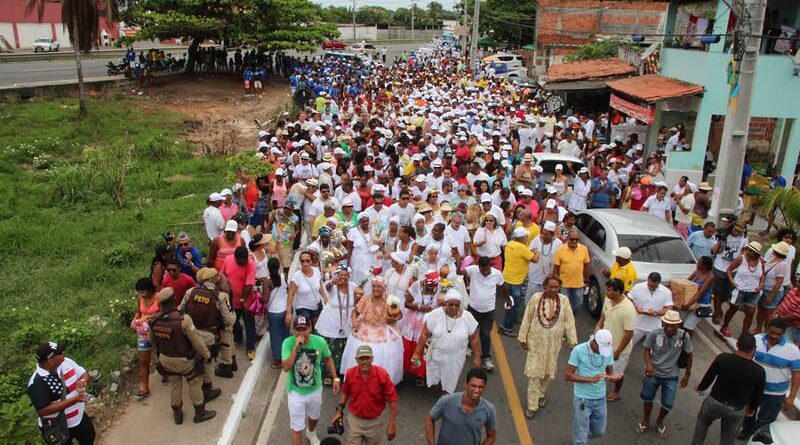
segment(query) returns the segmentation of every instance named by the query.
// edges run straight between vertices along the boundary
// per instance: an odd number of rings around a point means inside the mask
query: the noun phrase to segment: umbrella
[[[486,37],[485,37],[478,40],[478,46],[482,47],[497,46],[497,41],[496,43],[493,39]]]
[[[534,51],[536,50],[536,46],[532,44],[527,44],[529,45],[523,45],[521,49],[525,50]]]

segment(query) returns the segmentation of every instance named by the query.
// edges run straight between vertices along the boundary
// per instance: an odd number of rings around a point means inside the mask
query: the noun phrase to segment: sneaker
[[[720,327],[720,332],[723,336],[728,337],[732,337],[732,334],[730,330],[726,327],[722,327],[721,329]]]
[[[494,363],[493,362],[490,358],[485,358],[487,359],[484,359],[482,364],[482,368],[487,371],[493,371],[495,367]]]
[[[309,441],[310,445],[318,445],[320,444],[320,440],[317,435],[315,431],[306,430],[305,436]]]
[[[248,358],[251,362],[252,361],[255,359],[256,354],[255,350],[248,350],[247,353]]]

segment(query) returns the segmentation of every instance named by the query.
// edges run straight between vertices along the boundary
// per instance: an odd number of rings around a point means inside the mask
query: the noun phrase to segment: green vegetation
[[[631,42],[616,38],[602,41],[598,41],[580,46],[576,50],[565,56],[565,60],[569,62],[587,60],[603,59],[617,57],[619,47],[627,47],[631,49],[639,48]]]
[[[70,99],[3,105],[0,122],[0,279],[5,307],[0,314],[0,435],[0,443],[23,443],[36,435],[34,413],[25,394],[27,381],[34,369],[33,351],[38,344],[49,339],[67,344],[67,353],[88,369],[102,372],[96,389],[109,385],[110,372],[125,367],[136,340],[128,325],[137,307],[132,288],[137,277],[147,276],[154,246],[164,231],[187,230],[202,247],[205,235],[200,224],[171,227],[173,223],[198,222],[208,191],[221,188],[229,165],[224,159],[200,159],[192,156],[192,147],[183,142],[182,133],[186,127],[185,116],[151,106],[140,108],[133,100],[122,96],[87,101],[92,118],[80,119],[76,113],[77,101]]]

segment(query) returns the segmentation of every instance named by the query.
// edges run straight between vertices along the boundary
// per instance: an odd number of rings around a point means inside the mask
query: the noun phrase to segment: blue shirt
[[[605,186],[602,185],[600,178],[594,178],[591,183],[592,194],[591,195],[591,204],[592,208],[609,208],[611,196],[616,193],[615,190],[616,188],[611,181],[606,180]]]
[[[785,336],[775,345],[768,349],[767,338],[766,334],[756,334],[756,346],[755,361],[763,367],[765,371],[766,379],[764,390],[764,394],[777,395],[785,395],[790,387],[792,372],[800,371],[800,351],[797,346],[788,341]]]
[[[584,377],[592,377],[599,374],[605,374],[607,367],[613,364],[613,357],[608,357],[598,354],[590,349],[589,342],[585,342],[576,346],[571,352],[568,363],[576,368],[575,374]],[[604,379],[597,382],[591,383],[575,382],[574,387],[574,396],[583,399],[598,399],[605,398],[606,392],[606,380]]]
[[[180,265],[180,271],[188,275],[194,279],[196,279],[195,272],[191,269],[190,263],[194,265],[195,267],[200,268],[204,267],[201,252],[195,246],[191,246],[187,252],[183,247],[178,247],[176,257]],[[186,252],[191,253],[191,261],[189,261],[185,258]]]
[[[787,182],[785,178],[781,176],[779,176],[773,179],[772,180],[770,186],[772,188],[780,187],[782,188],[786,188]]]
[[[711,237],[707,238],[702,230],[693,232],[687,239],[686,242],[698,260],[702,256],[712,256],[711,249],[716,241],[716,237],[712,235]]]

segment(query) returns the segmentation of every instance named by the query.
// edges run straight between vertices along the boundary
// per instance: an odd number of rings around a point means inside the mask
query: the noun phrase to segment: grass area
[[[223,159],[196,159],[182,137],[188,117],[151,106],[142,108],[134,100],[122,96],[91,100],[89,119],[78,120],[76,101],[69,99],[3,105],[0,117],[0,282],[5,308],[0,314],[0,426],[0,443],[23,443],[6,428],[16,415],[34,414],[25,395],[26,385],[34,367],[33,353],[37,344],[49,340],[67,343],[67,354],[88,369],[101,371],[100,385],[108,384],[110,372],[125,367],[124,352],[135,348],[135,337],[127,326],[136,308],[133,284],[138,277],[147,276],[154,246],[165,231],[187,230],[203,245],[202,225],[171,227],[173,223],[198,221],[208,191],[221,189],[227,169]]]

